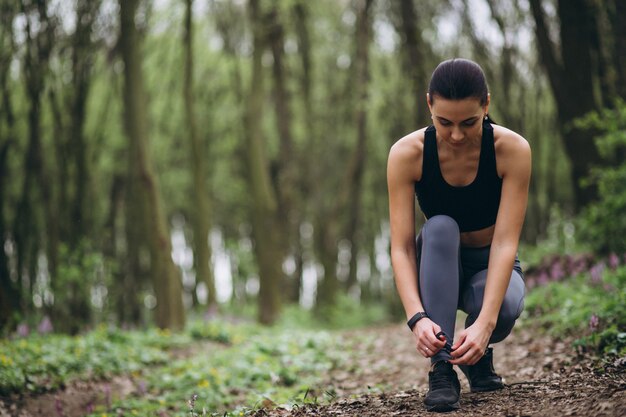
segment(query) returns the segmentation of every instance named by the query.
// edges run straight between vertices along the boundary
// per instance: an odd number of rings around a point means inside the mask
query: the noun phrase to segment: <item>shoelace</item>
[[[445,365],[440,365],[439,364],[439,368],[432,371],[432,375],[430,380],[431,384],[431,388],[434,392],[434,390],[450,388],[453,384],[453,377],[452,368]],[[445,369],[441,369],[444,367],[445,366]]]
[[[449,353],[451,353],[452,349],[452,345],[449,340],[449,336],[448,338],[444,331],[441,331],[435,335],[437,339],[442,340],[441,336],[442,337],[443,336],[445,340],[445,344],[444,349]]]

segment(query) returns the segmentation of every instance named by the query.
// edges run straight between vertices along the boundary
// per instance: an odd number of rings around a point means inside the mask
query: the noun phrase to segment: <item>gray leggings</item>
[[[490,246],[479,248],[460,247],[460,234],[458,225],[450,216],[438,215],[428,219],[417,238],[418,287],[422,303],[431,320],[440,326],[450,343],[453,339],[457,309],[461,309],[468,314],[465,324],[466,328],[473,324],[481,310],[489,260]],[[494,343],[501,341],[510,333],[516,320],[523,310],[525,287],[519,259],[516,257],[509,285],[500,309],[496,325],[489,342]],[[432,362],[451,359],[450,354],[445,348],[431,358]]]

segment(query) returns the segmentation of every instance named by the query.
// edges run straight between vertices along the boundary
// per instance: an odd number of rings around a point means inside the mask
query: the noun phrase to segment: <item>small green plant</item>
[[[577,337],[576,346],[580,348],[594,351],[600,354],[626,355],[626,298],[626,266],[614,266],[614,268],[598,263],[588,270],[566,281],[549,283],[535,288],[526,297],[526,314],[532,316],[533,325],[538,323],[552,334],[557,336],[572,335]]]

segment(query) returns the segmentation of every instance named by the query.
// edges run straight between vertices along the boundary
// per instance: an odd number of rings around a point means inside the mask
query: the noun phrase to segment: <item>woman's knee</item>
[[[427,220],[422,229],[422,235],[423,243],[430,245],[444,245],[458,250],[460,235],[459,227],[455,220],[448,216],[444,215],[436,215]]]

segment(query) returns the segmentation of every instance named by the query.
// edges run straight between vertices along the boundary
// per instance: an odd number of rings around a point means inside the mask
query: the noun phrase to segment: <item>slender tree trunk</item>
[[[315,120],[312,92],[312,80],[313,64],[311,56],[311,38],[309,26],[309,3],[303,0],[298,0],[293,7],[293,15],[296,22],[296,34],[298,41],[298,49],[301,65],[300,79],[301,93],[304,110],[304,121],[306,128],[306,134],[303,154],[310,156],[301,160],[302,167],[298,180],[302,196],[310,195],[313,188],[312,183],[316,179],[308,173],[313,172],[313,165],[317,162],[312,156],[318,141],[317,127]],[[297,227],[295,252],[296,262],[295,279],[291,288],[291,301],[299,302],[302,285],[302,281],[305,251],[302,245],[300,230],[301,223]],[[301,207],[302,217],[306,219],[311,213],[306,213],[306,207]],[[301,218],[299,223],[304,222]]]
[[[259,0],[249,0],[250,16],[253,29],[253,48],[251,81],[246,116],[246,147],[248,166],[248,185],[252,195],[252,219],[254,246],[260,276],[259,311],[259,322],[266,324],[274,322],[280,313],[281,303],[281,286],[284,281],[282,269],[283,254],[280,239],[280,227],[278,221],[278,207],[276,195],[269,174],[267,158],[264,151],[265,147],[261,124],[263,112],[263,70],[261,61],[265,36]]]
[[[335,304],[340,287],[340,282],[337,276],[337,255],[338,237],[339,233],[337,229],[338,225],[338,220],[324,222],[325,219],[317,218],[316,226],[314,233],[314,241],[316,249],[316,254],[323,268],[323,276],[317,287],[315,309],[318,316],[324,319],[327,313],[327,308]]]
[[[414,111],[416,124],[421,125],[427,124],[430,119],[426,100],[426,96],[428,79],[425,66],[426,56],[425,52],[428,47],[422,39],[420,28],[418,27],[419,21],[413,0],[401,0],[399,5],[400,9],[401,23],[401,30],[399,30],[403,38],[406,68],[411,79],[412,91],[412,95],[414,99]]]
[[[151,268],[153,275],[153,285],[156,296],[155,322],[160,328],[183,329],[185,322],[185,313],[183,307],[180,275],[171,258],[171,243],[167,221],[164,211],[157,177],[153,170],[148,143],[148,130],[147,115],[145,111],[145,100],[139,43],[139,37],[135,24],[135,16],[139,0],[120,0],[120,10],[121,32],[120,44],[124,63],[124,83],[125,125],[130,147],[130,169],[136,172],[141,192],[134,198],[143,199],[141,206],[143,210],[140,218],[126,218],[127,222],[141,220],[146,222],[145,229],[150,230],[149,240]],[[130,241],[129,246],[138,243]]]
[[[367,142],[367,114],[369,71],[369,50],[371,39],[371,7],[374,0],[361,0],[358,4],[356,30],[355,83],[353,88],[356,96],[355,115],[357,135],[356,146],[350,162],[347,180],[344,184],[344,188],[348,197],[346,203],[347,209],[347,220],[346,237],[351,244],[350,270],[347,282],[348,289],[357,284],[357,263],[359,251],[359,237],[358,228],[361,217],[361,208],[362,202],[361,197],[363,190],[363,177],[365,166]]]
[[[14,7],[0,11],[0,89],[2,96],[0,103],[0,115],[3,115],[4,123],[0,119],[0,289],[0,331],[13,326],[14,314],[19,313],[20,308],[18,288],[11,278],[8,258],[4,249],[5,241],[9,238],[10,232],[6,221],[5,210],[8,204],[7,182],[9,171],[7,162],[11,148],[16,144],[14,127],[15,120],[9,85],[9,73],[10,63],[13,58],[15,47],[13,29],[14,17],[18,10]]]
[[[357,18],[355,32],[354,78],[349,87],[355,94],[354,112],[352,116],[357,129],[357,135],[354,149],[348,160],[338,193],[327,212],[321,209],[316,216],[315,229],[315,243],[317,255],[324,268],[324,275],[318,286],[316,297],[316,312],[324,319],[327,307],[333,305],[341,287],[337,273],[338,245],[341,239],[346,239],[350,244],[351,257],[349,264],[348,276],[344,287],[349,288],[357,283],[356,276],[356,263],[359,250],[358,243],[359,234],[357,229],[360,221],[362,183],[366,153],[367,127],[366,123],[367,103],[367,86],[369,75],[369,57],[368,50],[371,36],[370,12],[373,0],[361,0],[356,3],[356,12]]]
[[[0,288],[3,288],[0,292],[0,331],[13,324],[13,314],[19,311],[19,299],[16,287],[11,279],[7,257],[4,248],[5,241],[8,237],[7,229],[5,221],[4,210],[3,210],[6,205],[6,196],[4,190],[6,189],[7,167],[7,159],[9,152],[11,141],[5,141],[0,135],[0,143],[3,143],[0,147],[0,243],[2,246],[0,248]],[[1,106],[0,106],[0,111],[8,111]]]
[[[192,8],[193,0],[185,0],[186,5],[185,22],[185,29],[183,43],[185,65],[184,70],[184,89],[183,93],[187,120],[189,128],[189,135],[193,184],[193,198],[194,204],[191,211],[193,226],[194,252],[194,260],[196,271],[196,284],[204,281],[208,291],[208,306],[217,304],[214,279],[210,264],[211,258],[211,249],[208,242],[208,237],[210,226],[210,207],[207,192],[205,161],[206,155],[204,144],[200,139],[198,132],[193,93],[193,39]]]
[[[56,274],[58,263],[59,232],[58,227],[58,215],[56,211],[54,189],[51,180],[51,174],[43,157],[41,138],[41,99],[44,88],[45,73],[52,48],[54,29],[47,15],[48,9],[47,1],[42,0],[30,2],[23,2],[21,5],[23,13],[33,14],[36,12],[38,27],[34,29],[30,19],[26,19],[26,50],[24,56],[24,77],[26,84],[26,92],[30,106],[28,110],[28,144],[26,170],[32,170],[38,188],[45,220],[46,237],[45,246],[51,285],[54,294],[56,287]],[[25,189],[25,194],[30,191]]]
[[[86,118],[87,102],[92,75],[93,62],[94,56],[93,50],[94,46],[91,40],[93,26],[102,0],[78,0],[77,5],[76,31],[73,36],[72,65],[72,76],[73,92],[71,102],[71,113],[70,142],[72,146],[72,156],[75,167],[73,183],[75,184],[75,193],[70,210],[71,218],[70,245],[75,248],[80,240],[91,235],[93,227],[92,206],[91,170],[89,164],[88,144],[83,131]]]
[[[272,51],[273,61],[273,84],[274,108],[280,144],[277,167],[278,175],[275,187],[277,194],[279,217],[284,220],[281,223],[284,246],[284,253],[288,253],[293,256],[300,256],[299,228],[302,218],[298,203],[301,199],[298,194],[299,184],[296,167],[300,160],[294,145],[292,123],[292,99],[287,87],[288,81],[288,69],[286,65],[284,53],[284,28],[278,6],[274,5],[268,14],[268,41]],[[297,294],[293,287],[299,288],[300,275],[289,277],[285,276],[284,288],[289,288],[290,301],[298,302],[299,290]],[[301,263],[300,259],[295,263]]]
[[[24,56],[24,77],[27,97],[29,102],[28,115],[28,142],[25,167],[27,171],[22,199],[19,207],[25,210],[24,214],[18,212],[20,232],[27,233],[32,232],[31,222],[35,221],[34,217],[35,185],[37,186],[40,206],[43,212],[44,228],[46,234],[44,247],[46,254],[51,287],[53,294],[58,290],[57,275],[59,240],[59,223],[57,203],[53,186],[51,170],[43,157],[43,152],[41,136],[41,113],[42,97],[48,64],[52,48],[54,35],[54,25],[48,18],[48,3],[43,0],[36,1],[25,1],[20,4],[23,13],[31,15],[32,19],[26,19],[26,48]],[[27,242],[29,238],[23,235],[19,238],[25,240],[24,244],[20,243],[23,248],[30,246],[30,252],[36,254],[37,250]],[[29,286],[32,290],[35,276],[29,275]],[[30,266],[38,259],[30,259]],[[37,29],[32,28],[35,21],[37,22]]]

